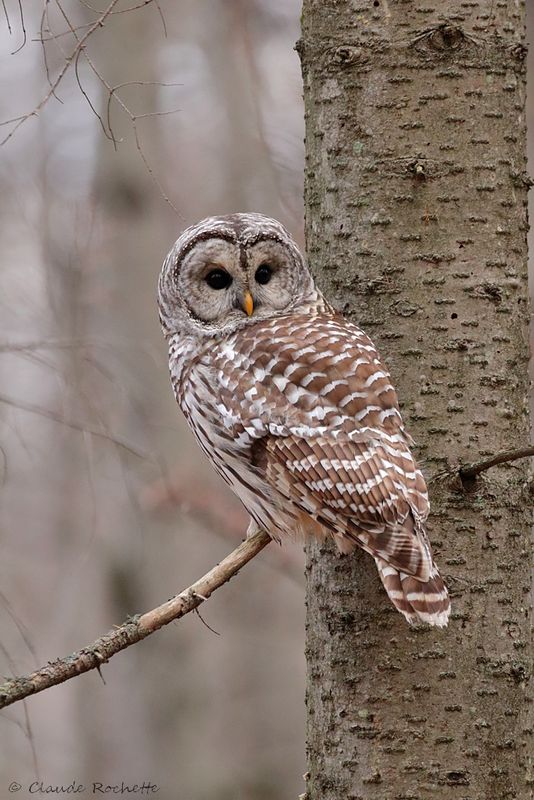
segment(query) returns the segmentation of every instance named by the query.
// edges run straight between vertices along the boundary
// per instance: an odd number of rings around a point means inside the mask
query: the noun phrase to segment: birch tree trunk
[[[468,487],[444,471],[529,442],[528,396],[527,203],[525,108],[524,3],[519,0],[438,3],[425,0],[304,0],[302,38],[298,46],[303,68],[307,133],[306,209],[308,251],[312,269],[329,299],[374,338],[399,390],[405,422],[418,443],[418,455],[430,484],[432,512],[428,527],[436,557],[453,595],[453,616],[448,630],[412,630],[388,603],[369,556],[338,557],[332,547],[311,543],[308,553],[307,626],[309,800],[524,800],[533,796],[531,692],[531,516],[527,461],[492,468]]]

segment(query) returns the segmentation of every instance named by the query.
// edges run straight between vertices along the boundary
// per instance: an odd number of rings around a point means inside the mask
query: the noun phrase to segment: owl
[[[249,534],[264,529],[275,541],[294,534],[332,538],[343,555],[359,546],[372,556],[389,599],[410,624],[447,625],[450,609],[448,592],[434,562],[425,529],[429,506],[425,480],[411,453],[412,440],[403,425],[395,390],[371,340],[362,330],[339,314],[320,293],[294,240],[280,223],[261,214],[240,213],[206,219],[184,231],[166,258],[160,275],[158,301],[161,325],[168,344],[171,381],[178,404],[208,459],[242,502],[250,516]]]

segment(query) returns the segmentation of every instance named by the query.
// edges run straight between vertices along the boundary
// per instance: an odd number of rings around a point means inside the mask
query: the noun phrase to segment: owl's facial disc
[[[238,244],[215,236],[208,240],[200,241],[185,255],[178,274],[178,289],[191,315],[197,320],[203,323],[209,323],[236,318],[241,319],[246,315],[244,299],[247,290],[246,279],[240,265],[240,254]]]
[[[298,272],[291,255],[283,244],[273,239],[266,238],[258,241],[246,249],[246,264],[247,280],[254,303],[255,313],[262,317],[268,317],[270,313],[283,311],[292,305],[298,293],[297,281],[298,277]]]
[[[297,309],[302,305],[318,298],[312,277],[296,244],[286,230],[277,221],[256,213],[241,213],[205,219],[185,230],[179,238],[165,260],[159,280],[159,300],[160,320],[166,336],[181,333],[203,337],[232,332],[261,320],[273,318]]]
[[[245,318],[265,318],[284,310],[294,301],[297,286],[295,265],[284,244],[273,239],[261,239],[250,246],[215,236],[211,239],[198,241],[182,260],[177,278],[179,291],[192,317],[201,322],[210,325],[224,321],[225,325],[234,322],[242,323]]]

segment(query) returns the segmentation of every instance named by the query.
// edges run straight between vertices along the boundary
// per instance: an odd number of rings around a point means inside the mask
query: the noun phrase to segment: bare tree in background
[[[431,488],[430,537],[453,596],[453,615],[448,631],[410,630],[389,605],[367,556],[340,558],[328,547],[310,543],[308,551],[307,627],[309,800],[420,800],[457,797],[525,800],[532,796],[531,637],[531,507],[527,461],[502,465],[470,481],[450,477],[455,466],[529,443],[527,258],[524,4],[514,0],[434,3],[412,0],[402,3],[305,0],[300,50],[305,87],[307,155],[306,196],[308,250],[312,267],[325,294],[375,338],[389,364]]]
[[[14,403],[0,405],[2,499],[0,505],[0,674],[20,674],[82,645],[128,615],[162,602],[218,561],[239,541],[246,524],[228,496],[215,481],[176,413],[155,305],[155,288],[162,259],[181,229],[201,216],[247,208],[276,216],[297,234],[301,225],[302,117],[298,57],[292,48],[298,34],[298,0],[269,2],[160,2],[166,33],[155,3],[115,2],[102,25],[96,24],[112,5],[111,0],[64,0],[22,5],[28,41],[12,56],[23,40],[16,0],[6,1],[12,33],[0,25],[0,121],[29,114],[0,151],[2,268],[0,280],[1,393]],[[301,552],[272,548],[201,615],[218,636],[192,616],[102,668],[105,686],[96,673],[27,701],[0,714],[0,797],[15,777],[27,786],[31,779],[140,780],[149,776],[161,787],[159,796],[250,800],[297,795],[302,786],[303,758]],[[135,116],[141,147],[153,174],[149,173],[136,144],[131,117],[113,100],[110,120],[118,148],[104,132],[95,111],[106,126],[109,92],[90,67],[87,55],[108,86],[137,82],[114,91]],[[42,29],[52,85],[77,47],[77,39],[94,29],[37,117],[31,113],[50,91],[39,37],[41,9],[48,12]],[[157,483],[183,499],[164,510],[143,502]],[[190,517],[192,486],[195,500],[213,502],[213,513],[204,520]],[[115,444],[122,438],[152,458],[139,459]],[[162,188],[180,212],[178,216],[162,196]],[[277,567],[282,559],[291,569],[285,577]],[[82,429],[101,430],[111,435],[97,437]],[[226,536],[216,520],[225,515]],[[36,654],[29,652],[17,623]],[[91,110],[76,78],[94,106]],[[0,128],[8,136],[15,124]],[[23,410],[33,405],[45,413]]]

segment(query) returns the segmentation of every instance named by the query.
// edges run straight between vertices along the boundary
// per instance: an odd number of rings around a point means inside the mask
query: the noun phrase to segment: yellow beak
[[[245,291],[243,299],[243,308],[249,317],[252,315],[254,308],[253,300],[252,296],[249,291]]]

